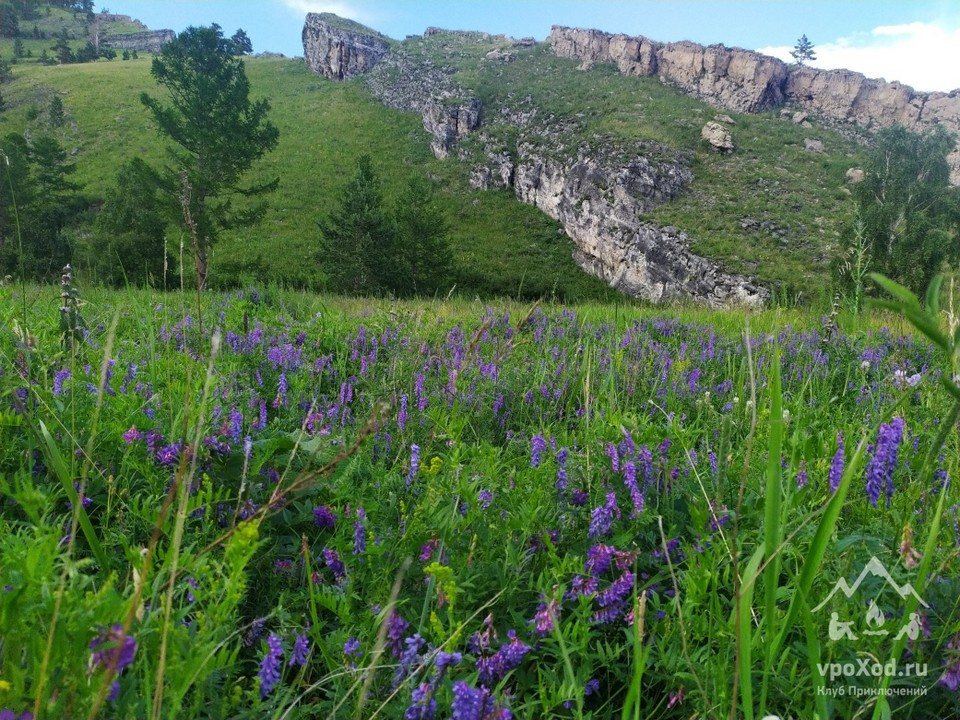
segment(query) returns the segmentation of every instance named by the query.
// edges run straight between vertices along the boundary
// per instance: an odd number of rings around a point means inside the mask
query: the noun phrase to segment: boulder
[[[818,139],[808,138],[804,138],[804,149],[811,152],[821,153],[824,152],[824,146],[822,141]]]
[[[732,153],[735,149],[731,133],[722,125],[716,122],[712,121],[705,124],[701,131],[701,137],[705,140],[717,151],[723,153]]]

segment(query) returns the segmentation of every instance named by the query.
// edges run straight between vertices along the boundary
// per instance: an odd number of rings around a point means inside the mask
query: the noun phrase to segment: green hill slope
[[[516,50],[514,63],[492,63],[482,60],[492,41],[478,34],[443,34],[406,40],[401,47],[440,58],[454,70],[457,81],[474,91],[490,109],[515,97],[531,96],[542,112],[579,118],[586,132],[655,140],[687,152],[695,178],[686,195],[650,215],[658,223],[674,225],[691,234],[695,251],[719,260],[732,271],[745,272],[791,296],[801,289],[805,300],[825,295],[829,280],[828,264],[837,246],[839,231],[852,209],[842,173],[861,159],[857,144],[825,128],[809,130],[773,115],[735,116],[738,151],[731,156],[716,155],[699,140],[699,129],[717,111],[647,78],[629,78],[599,66],[588,72],[578,70],[575,62],[556,58],[545,45]],[[226,235],[213,253],[213,284],[227,285],[253,278],[319,288],[324,277],[317,256],[319,220],[326,216],[361,153],[370,153],[390,197],[412,173],[433,177],[440,189],[438,198],[452,222],[458,290],[467,294],[540,296],[554,293],[564,299],[610,297],[612,291],[580,270],[570,257],[574,246],[552,219],[516,201],[508,191],[480,191],[469,187],[470,163],[433,159],[419,116],[388,109],[369,96],[360,79],[344,83],[330,82],[308,71],[302,61],[278,58],[249,58],[246,63],[254,97],[268,97],[272,105],[271,121],[280,129],[280,146],[255,169],[256,179],[281,178],[264,223],[239,234]],[[53,134],[67,149],[77,169],[73,177],[94,206],[112,184],[120,164],[136,156],[162,164],[165,150],[139,100],[140,93],[163,94],[151,81],[149,57],[53,67],[21,62],[13,68],[14,80],[1,88],[6,108],[0,115],[0,133]],[[63,127],[52,127],[46,111],[54,94],[61,97],[67,116]],[[805,151],[804,139],[815,136],[824,142],[826,153]],[[176,248],[182,239],[173,228],[167,240]],[[82,227],[77,233],[77,250],[84,248]]]

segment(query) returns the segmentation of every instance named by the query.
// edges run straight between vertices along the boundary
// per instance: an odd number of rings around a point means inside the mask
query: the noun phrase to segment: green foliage
[[[253,52],[252,42],[244,30],[240,27],[229,40],[233,46],[234,54],[239,55],[246,55]]]
[[[55,95],[51,100],[48,110],[48,115],[51,125],[57,128],[62,127],[65,121],[65,115],[63,102],[59,95]]]
[[[185,224],[195,236],[198,286],[202,288],[206,284],[208,251],[223,229],[249,226],[259,221],[265,212],[264,203],[234,207],[234,196],[257,197],[276,189],[278,180],[241,187],[241,180],[254,163],[278,145],[278,129],[266,119],[271,106],[264,98],[252,103],[249,97],[249,84],[243,62],[233,56],[233,46],[217,25],[206,28],[189,28],[168,44],[152,62],[151,73],[156,82],[169,91],[169,106],[144,92],[140,99],[150,111],[161,135],[176,143],[170,154],[173,164],[167,170],[168,179],[186,177],[191,191],[183,197]]]
[[[92,266],[98,280],[114,286],[120,286],[127,282],[139,285],[148,284],[157,287],[176,287],[179,282],[175,263],[166,239],[166,230],[177,218],[176,188],[164,182],[164,178],[141,159],[137,158],[126,163],[117,174],[116,185],[108,191],[102,210],[98,215],[94,228],[91,256],[87,259],[88,267]]]
[[[358,160],[355,175],[341,191],[339,208],[319,225],[321,232],[320,262],[328,277],[331,289],[354,294],[375,294],[385,292],[398,296],[431,295],[446,288],[451,276],[453,261],[449,243],[449,223],[434,199],[434,190],[430,180],[411,175],[395,202],[391,213],[385,205],[380,183],[369,156],[363,154]]]
[[[0,274],[12,274],[21,270],[31,279],[59,277],[59,269],[70,262],[72,253],[65,231],[75,220],[84,202],[77,192],[79,187],[67,179],[75,170],[75,166],[67,162],[67,153],[55,138],[45,135],[36,137],[29,143],[20,135],[13,134],[3,138],[2,149],[7,161],[1,170],[6,175],[0,189]]]
[[[362,155],[358,160],[355,174],[340,193],[340,206],[328,219],[319,224],[321,235],[320,261],[329,279],[330,287],[336,291],[357,294],[372,294],[389,288],[395,278],[391,261],[395,251],[396,233],[385,206],[381,187],[369,155]]]
[[[960,258],[956,235],[960,224],[960,192],[950,185],[950,170],[945,156],[954,148],[954,137],[941,127],[919,134],[898,125],[878,131],[873,149],[865,166],[865,179],[854,187],[854,195],[870,252],[872,268],[918,292],[927,287],[944,262],[956,263]]]
[[[814,45],[804,33],[798,40],[793,49],[790,53],[798,65],[802,66],[809,62],[817,59],[814,50]]]
[[[453,258],[449,242],[450,224],[445,214],[437,204],[433,184],[426,178],[412,175],[396,200],[393,216],[395,224],[396,238],[395,254],[391,261],[395,268],[395,281],[391,287],[397,295],[431,296],[447,289],[453,270]]]

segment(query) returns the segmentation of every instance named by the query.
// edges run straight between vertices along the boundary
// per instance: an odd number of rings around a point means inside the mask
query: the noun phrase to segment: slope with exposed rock
[[[509,188],[520,201],[532,204],[560,222],[575,245],[574,257],[580,266],[625,293],[653,301],[691,299],[712,306],[761,305],[769,298],[769,292],[745,276],[725,272],[718,264],[690,251],[688,235],[674,227],[661,228],[643,218],[645,213],[681,193],[692,177],[684,156],[657,142],[628,142],[587,132],[576,118],[541,117],[536,105],[521,97],[515,104],[485,108],[477,96],[458,82],[454,65],[439,63],[427,50],[450,38],[444,57],[459,58],[463,43],[484,48],[482,62],[508,63],[531,42],[480,33],[447,33],[430,28],[421,42],[409,41],[376,57],[367,53],[376,35],[373,31],[359,32],[355,23],[345,31],[339,23],[311,13],[304,26],[304,49],[308,66],[335,80],[351,76],[351,58],[366,57],[366,83],[373,94],[390,107],[420,113],[437,157],[450,155],[458,143],[473,134],[475,148],[457,154],[474,165],[474,186]],[[326,48],[343,48],[332,55]]]

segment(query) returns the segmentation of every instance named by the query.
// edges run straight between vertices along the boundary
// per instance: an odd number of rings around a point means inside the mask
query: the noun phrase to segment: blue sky
[[[250,35],[256,52],[270,50],[291,56],[303,53],[300,38],[305,13],[329,11],[358,20],[398,40],[410,34],[420,34],[427,26],[475,30],[545,39],[554,23],[645,36],[658,41],[690,40],[704,44],[718,43],[757,50],[789,60],[788,52],[802,33],[815,44],[818,68],[844,67],[874,77],[903,81],[919,90],[947,91],[960,87],[960,0],[319,0],[118,0],[98,3],[97,8],[134,16],[154,29],[167,28],[180,31],[189,26],[218,22],[229,36],[240,26]]]

